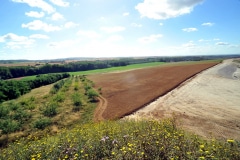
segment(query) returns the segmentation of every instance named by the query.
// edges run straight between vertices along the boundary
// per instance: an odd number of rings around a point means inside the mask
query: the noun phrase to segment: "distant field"
[[[148,67],[152,67],[164,64],[167,64],[164,62],[150,62],[152,63],[147,63],[135,64],[124,66],[118,67],[114,67],[102,69],[91,70],[87,71],[73,72],[68,72],[72,75],[83,75],[96,74],[103,73],[114,72],[123,71],[142,68]]]

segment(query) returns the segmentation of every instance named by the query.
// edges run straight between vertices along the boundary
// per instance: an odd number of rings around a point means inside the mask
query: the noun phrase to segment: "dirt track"
[[[93,75],[88,77],[95,82],[97,88],[101,87],[102,89],[103,96],[107,101],[107,107],[102,106],[101,104],[106,104],[106,102],[102,102],[102,98],[100,96],[100,104],[97,108],[95,114],[95,120],[120,118],[135,111],[140,108],[153,101],[162,95],[176,87],[182,82],[199,72],[216,64],[217,63],[211,62],[197,62],[193,63],[176,63],[168,65],[163,65],[156,67],[135,70],[124,72],[116,73],[112,73]]]
[[[130,119],[149,118],[158,119],[171,116],[174,111],[182,127],[190,131],[208,138],[212,136],[225,139],[228,138],[240,139],[240,73],[240,68],[238,68],[239,64],[233,63],[231,59],[224,62],[201,73],[195,77],[187,81],[180,86],[154,102],[132,114],[124,118]]]

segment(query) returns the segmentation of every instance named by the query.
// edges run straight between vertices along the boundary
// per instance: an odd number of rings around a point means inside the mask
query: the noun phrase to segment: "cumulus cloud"
[[[52,20],[57,21],[57,20],[64,19],[63,15],[59,13],[54,13],[51,17]]]
[[[64,7],[68,7],[69,6],[69,2],[66,2],[62,0],[51,0],[49,1],[58,6]]]
[[[23,36],[19,36],[13,33],[9,33],[0,37],[0,42],[11,41],[24,41],[28,39],[28,37]]]
[[[142,27],[142,24],[132,23],[131,26],[136,27]]]
[[[198,31],[198,29],[196,28],[183,28],[182,30],[185,32],[191,32]]]
[[[151,43],[156,41],[158,41],[156,40],[160,38],[164,36],[161,34],[155,34],[148,36],[139,38],[138,41],[141,43],[146,43],[144,44],[148,43]]]
[[[214,44],[218,45],[229,45],[229,43],[225,42],[218,42]]]
[[[195,6],[203,2],[205,0],[183,0],[185,1],[177,0],[145,0],[141,3],[137,4],[137,6],[135,6],[135,8],[141,15],[141,17],[145,17],[153,19],[165,19],[177,17],[192,12]]]
[[[57,31],[61,30],[62,29],[58,26],[53,26],[55,25],[45,23],[39,20],[35,20],[26,24],[22,24],[22,28],[27,28],[31,30],[42,30],[46,32]]]
[[[49,4],[46,2],[42,0],[12,0],[13,2],[20,3],[25,3],[29,5],[31,7],[36,7],[42,9],[44,11],[45,11],[50,14],[51,13],[55,12],[55,8],[54,8]]]
[[[109,33],[113,33],[123,31],[125,30],[125,27],[119,26],[116,26],[112,27],[101,27],[100,29],[105,32]]]
[[[64,24],[64,28],[73,28],[78,26],[80,24],[77,24],[73,22],[69,21],[71,22],[67,22]]]
[[[101,35],[94,31],[90,30],[81,30],[77,32],[77,35],[82,36],[89,38],[97,38],[101,37]]]
[[[30,35],[29,38],[38,39],[49,39],[49,36],[41,34],[32,34],[34,35]]]
[[[35,41],[35,40],[25,36],[20,36],[13,33],[9,33],[0,37],[0,42],[6,42],[6,46],[4,47],[11,49],[27,48],[31,47],[32,45]]]
[[[205,22],[207,23],[202,23],[202,26],[209,26],[209,27],[214,25],[214,23],[210,22]]]
[[[31,12],[27,12],[24,14],[30,17],[39,18],[40,18],[44,17],[45,13],[44,15],[44,12],[43,12],[29,11]]]

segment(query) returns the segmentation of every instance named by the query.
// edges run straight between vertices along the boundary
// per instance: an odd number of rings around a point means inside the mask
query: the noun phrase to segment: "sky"
[[[240,0],[2,0],[0,7],[0,60],[17,59],[26,59],[33,60],[63,58],[74,57],[109,57],[174,56],[193,55],[240,54]]]

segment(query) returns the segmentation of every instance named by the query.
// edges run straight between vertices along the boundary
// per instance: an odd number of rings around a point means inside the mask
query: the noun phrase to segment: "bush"
[[[10,119],[6,119],[8,120],[0,120],[0,131],[1,129],[3,134],[7,134],[12,133],[20,129],[21,127],[20,123],[17,122]]]
[[[55,103],[52,103],[45,105],[43,109],[43,115],[45,116],[52,117],[56,115],[57,113],[57,104]]]
[[[83,102],[82,104],[81,95],[78,93],[74,93],[72,96],[72,98],[74,106],[73,110],[75,111],[79,111],[81,106],[82,106]]]
[[[65,97],[63,93],[59,93],[57,94],[53,97],[53,101],[60,102],[64,102],[65,98]]]
[[[27,121],[32,117],[32,115],[21,109],[18,109],[13,115],[13,119],[17,121],[22,124]]]
[[[0,118],[4,118],[7,117],[10,111],[8,107],[1,105],[0,106]]]
[[[38,120],[34,122],[33,127],[39,129],[43,130],[44,129],[48,126],[51,125],[52,122],[51,121],[49,118],[40,118],[42,119],[38,119]]]
[[[96,98],[100,95],[93,89],[89,89],[87,92],[88,97],[91,101],[95,102],[93,101],[97,101]]]

